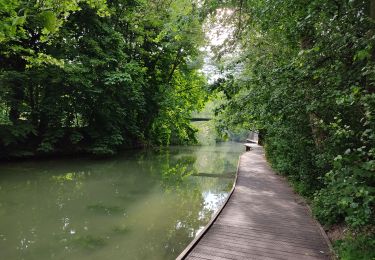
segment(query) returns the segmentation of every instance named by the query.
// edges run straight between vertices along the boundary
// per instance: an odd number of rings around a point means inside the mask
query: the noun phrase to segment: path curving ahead
[[[240,158],[236,187],[225,207],[204,235],[190,250],[186,250],[187,256],[182,255],[179,259],[200,260],[216,259],[220,260],[229,259],[259,260],[270,259],[302,260],[306,259],[330,259],[330,251],[327,238],[321,228],[312,218],[309,210],[301,201],[300,197],[296,195],[284,179],[273,172],[265,159],[263,148],[255,144],[252,150],[243,154]]]

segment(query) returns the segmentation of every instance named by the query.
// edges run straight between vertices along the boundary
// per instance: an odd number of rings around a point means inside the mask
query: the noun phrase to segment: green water
[[[34,162],[6,163],[0,164],[0,259],[165,259],[174,259],[206,224],[225,199],[232,185],[239,155],[243,149],[242,145],[237,143],[224,143],[216,146],[174,147],[163,151],[131,152],[111,159],[98,161],[87,159],[65,159]]]

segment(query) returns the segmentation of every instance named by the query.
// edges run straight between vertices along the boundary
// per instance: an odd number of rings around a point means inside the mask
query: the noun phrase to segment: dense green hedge
[[[366,237],[372,237],[375,218],[375,50],[375,30],[374,15],[375,1],[365,1],[287,0],[283,1],[249,0],[233,6],[237,9],[232,18],[235,25],[242,24],[234,36],[240,39],[243,51],[239,56],[234,67],[242,70],[216,85],[217,89],[226,93],[228,101],[222,116],[224,130],[227,123],[259,129],[265,134],[265,145],[267,156],[272,165],[279,173],[287,176],[298,191],[308,197],[312,203],[314,212],[318,219],[327,226],[339,223],[347,225],[353,230],[366,233]]]

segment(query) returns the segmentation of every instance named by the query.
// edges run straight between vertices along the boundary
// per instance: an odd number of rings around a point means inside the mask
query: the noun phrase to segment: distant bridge
[[[213,119],[211,118],[201,118],[197,117],[195,118],[191,118],[190,121],[209,121]]]

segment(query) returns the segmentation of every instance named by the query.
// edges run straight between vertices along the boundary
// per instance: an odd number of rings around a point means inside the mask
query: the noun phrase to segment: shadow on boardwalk
[[[252,151],[244,153],[240,158],[236,187],[230,199],[216,220],[199,241],[190,251],[187,256],[182,256],[183,259],[219,259],[299,259],[330,259],[330,252],[328,242],[321,229],[313,219],[308,209],[294,193],[285,180],[272,171],[265,159],[263,149],[255,144]]]

